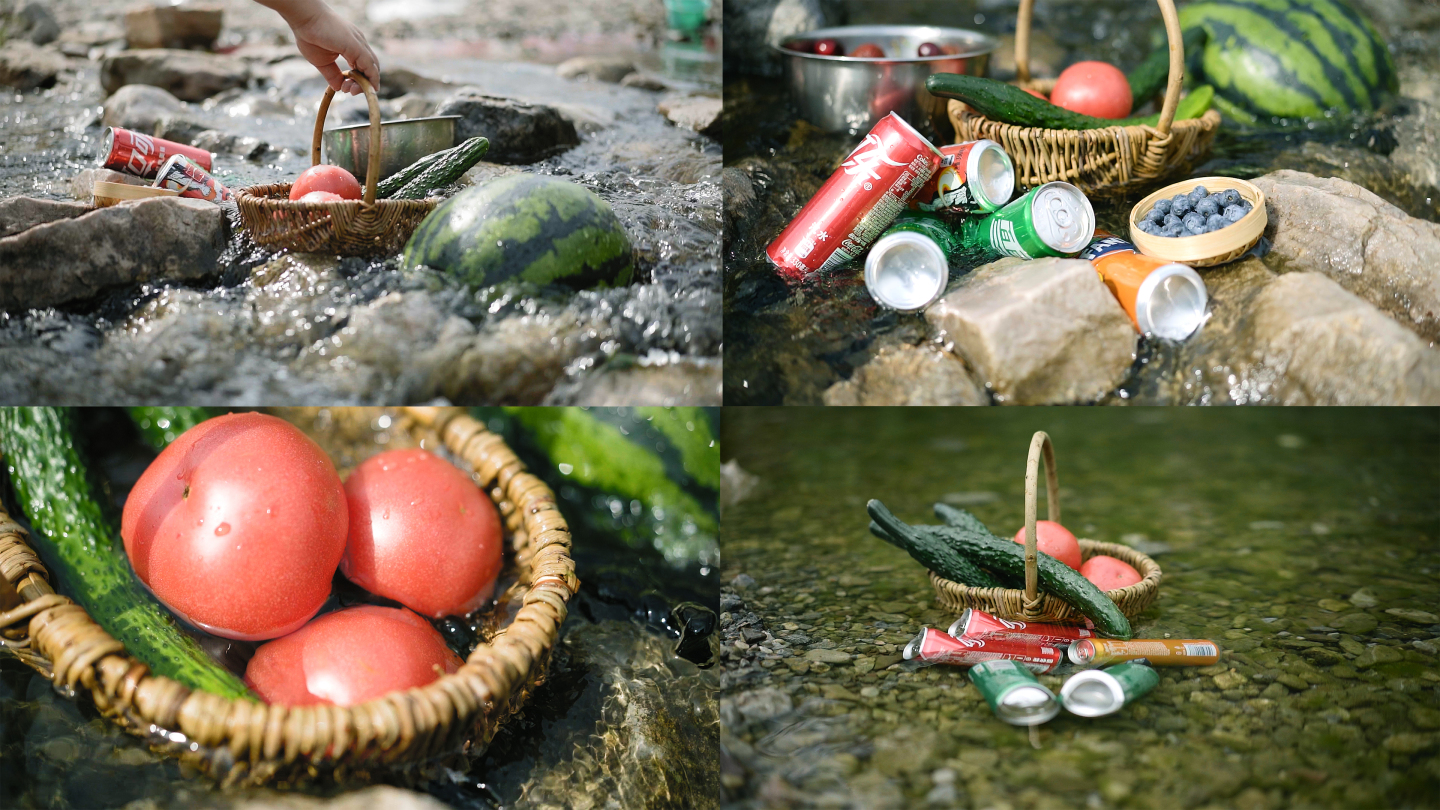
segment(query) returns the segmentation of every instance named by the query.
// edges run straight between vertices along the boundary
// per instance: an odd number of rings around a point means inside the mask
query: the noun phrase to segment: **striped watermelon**
[[[1344,113],[1373,111],[1399,86],[1394,66],[1386,45],[1372,25],[1356,11],[1338,0],[1206,0],[1183,7],[1179,13],[1182,30],[1203,29],[1207,36],[1197,80],[1215,86],[1217,108],[1226,115],[1246,122],[1267,121],[1272,117],[1321,119],[1329,109]]]
[[[522,174],[500,178],[462,192],[443,203],[422,221],[405,247],[403,263],[408,269],[423,265],[446,273],[472,287],[484,287],[514,278],[539,284],[560,283],[573,287],[620,286],[629,283],[633,270],[633,251],[626,232],[609,205],[591,191],[573,183],[546,176]]]

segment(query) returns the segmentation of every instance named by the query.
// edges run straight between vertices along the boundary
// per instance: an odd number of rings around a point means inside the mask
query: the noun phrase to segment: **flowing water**
[[[722,780],[730,806],[1042,808],[1432,808],[1440,791],[1440,422],[1435,413],[1339,409],[1250,412],[1167,409],[971,411],[849,408],[806,412],[793,409],[734,409],[725,416],[724,455],[760,481],[725,513],[722,582]],[[938,501],[970,510],[1003,538],[1023,524],[1025,457],[1034,430],[1050,433],[1058,464],[1063,523],[1081,537],[1127,544],[1151,556],[1164,571],[1159,600],[1133,622],[1137,638],[1212,638],[1222,650],[1217,666],[1162,669],[1157,689],[1109,718],[1083,719],[1062,713],[1031,735],[996,718],[959,667],[906,668],[899,651],[923,626],[946,628],[956,616],[939,607],[921,564],[867,532],[866,500],[877,497],[908,523],[936,523],[930,507]],[[1058,693],[1060,675],[1039,678]]]
[[[510,439],[526,464],[554,486],[572,526],[576,564],[582,581],[551,662],[548,678],[518,715],[501,728],[486,752],[463,767],[430,768],[400,782],[465,810],[510,807],[683,807],[712,802],[717,792],[714,611],[716,595],[713,537],[707,553],[669,559],[635,536],[656,534],[654,545],[669,547],[668,526],[613,510],[605,495],[569,486],[530,447]],[[103,720],[87,700],[74,701],[57,693],[46,679],[9,656],[0,658],[0,805],[9,808],[164,808],[223,807],[244,799],[280,799],[269,788],[221,792],[178,761],[151,753],[144,743]],[[377,452],[414,443],[391,410],[296,409],[281,412],[320,443],[343,472]],[[153,457],[119,411],[87,412],[84,426],[96,463],[111,482],[119,502]],[[467,626],[448,618],[439,627],[459,654],[473,648],[475,628],[487,633],[506,611],[492,610]],[[254,646],[196,634],[232,668],[241,671]],[[630,411],[599,411],[600,418],[634,430],[640,420]],[[332,606],[366,598],[339,576]],[[493,429],[514,433],[503,411],[479,412]],[[363,785],[345,784],[303,788],[316,796],[338,795]]]
[[[881,346],[896,341],[917,343],[929,334],[921,314],[903,314],[879,307],[868,294],[857,266],[791,285],[781,279],[766,259],[763,250],[859,140],[859,134],[824,134],[800,119],[782,80],[733,75],[726,80],[725,165],[739,167],[755,178],[760,204],[726,214],[724,261],[726,266],[725,317],[730,333],[726,348],[725,388],[727,404],[818,404],[827,387],[852,375]],[[1440,221],[1440,191],[1420,181],[1385,158],[1396,147],[1391,125],[1408,111],[1401,101],[1386,114],[1325,132],[1299,126],[1277,131],[1242,131],[1228,125],[1221,128],[1210,153],[1189,169],[1188,176],[1225,175],[1249,179],[1282,168],[1341,178],[1360,184],[1414,216]],[[1129,378],[1102,400],[1114,404],[1204,404],[1250,400],[1234,378],[1236,369],[1214,362],[1215,354],[1239,365],[1234,348],[1218,323],[1185,344],[1143,338]],[[1031,53],[1053,53],[1057,68],[1081,59],[1101,59],[1129,70],[1151,50],[1150,36],[1162,29],[1155,3],[1098,1],[1038,3],[1032,29],[1052,46]],[[885,23],[947,25],[982,30],[997,36],[1014,33],[1014,5],[989,2],[881,2],[853,0],[847,4],[851,24]],[[1432,20],[1424,31],[1403,31],[1391,41],[1398,61],[1426,80],[1412,86],[1433,87],[1440,70],[1435,54],[1440,37]],[[1113,233],[1128,233],[1127,216],[1134,202],[1183,175],[1135,188],[1121,196],[1092,196],[1098,226]],[[991,258],[971,255],[952,263],[951,282]],[[1259,367],[1240,373],[1258,379],[1283,373]],[[1226,278],[1238,265],[1202,274],[1212,279]]]
[[[660,94],[616,85],[562,81],[550,66],[449,56],[410,55],[402,62],[425,76],[562,108],[578,124],[582,145],[532,166],[481,169],[477,181],[519,170],[561,177],[593,190],[612,205],[635,245],[639,283],[621,289],[567,293],[506,287],[470,292],[438,278],[403,275],[394,256],[383,261],[276,255],[238,237],[203,281],[151,283],[109,291],[98,299],[54,308],[0,314],[0,397],[10,401],[362,402],[389,403],[447,397],[469,401],[564,402],[593,375],[642,366],[665,378],[717,380],[721,347],[718,144],[667,122],[655,109]],[[97,167],[103,129],[97,63],[88,62],[50,91],[0,95],[0,194],[69,199],[71,178],[81,169]],[[280,76],[262,87],[191,106],[188,117],[229,134],[259,137],[273,147],[259,162],[222,154],[215,175],[232,188],[291,179],[308,165],[313,118],[323,86],[312,72]],[[673,87],[692,91],[718,88],[718,59],[678,60],[666,49],[635,55],[644,70],[663,77],[670,63]],[[331,119],[355,120],[363,108],[352,98],[332,109]],[[475,360],[458,369],[458,359],[468,348]],[[535,363],[522,361],[547,346]]]

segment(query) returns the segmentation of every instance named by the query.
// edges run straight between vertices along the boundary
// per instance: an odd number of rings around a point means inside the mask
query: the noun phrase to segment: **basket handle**
[[[358,70],[347,70],[342,75],[357,82],[364,92],[369,107],[370,127],[370,145],[364,189],[363,203],[367,205],[374,205],[376,190],[379,178],[381,145],[381,115],[376,94],[371,84]],[[321,164],[321,146],[325,120],[336,90],[332,87],[327,87],[318,112],[312,139],[312,166]]]
[[[1038,488],[1038,467],[1043,453],[1046,471],[1047,500],[1048,520],[1060,523],[1060,509],[1058,497],[1058,477],[1051,440],[1045,431],[1037,431],[1032,437],[1027,462],[1025,485],[1025,591],[1024,606],[1027,613],[1038,608],[1039,597],[1037,591],[1037,553],[1038,537],[1036,523]]]
[[[1159,119],[1156,128],[1162,139],[1169,134],[1182,88],[1184,72],[1183,39],[1173,0],[1157,0],[1165,27],[1169,50],[1169,70],[1167,87]],[[1017,22],[1015,49],[1017,79],[1023,84],[1030,82],[1029,59],[1029,39],[1034,0],[1020,0]]]

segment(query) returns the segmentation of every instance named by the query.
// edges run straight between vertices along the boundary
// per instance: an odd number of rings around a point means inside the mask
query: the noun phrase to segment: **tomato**
[[[1025,92],[1037,98],[1048,101],[1050,100],[1043,94],[1035,90],[1026,88],[1022,88]]]
[[[153,461],[133,487],[124,505],[121,532],[127,554],[138,577],[169,608],[188,622],[218,636],[245,640],[270,639],[295,631],[315,614],[329,595],[332,579],[344,549],[349,520],[343,487],[329,458],[311,439],[282,419],[257,413],[240,413],[212,418],[185,432]]]
[[[464,472],[428,451],[411,449],[386,451],[361,463],[344,483],[349,505],[349,539],[339,568],[352,581],[371,592],[397,601],[423,615],[434,618],[470,613],[490,598],[501,566],[502,536],[498,513],[492,502]]]
[[[858,58],[883,58],[885,54],[884,50],[879,46],[873,43],[863,43],[855,48],[849,55]]]
[[[408,609],[363,605],[320,616],[296,632],[260,646],[246,667],[245,682],[267,703],[283,705],[303,705],[325,703],[348,707],[395,691],[426,685],[439,677],[456,671],[464,663],[447,647],[441,635],[431,625]]]
[[[831,39],[822,39],[815,42],[813,52],[819,55],[839,56],[844,54],[843,46],[837,40]]]
[[[1109,591],[1138,583],[1143,579],[1137,570],[1123,561],[1107,555],[1096,555],[1087,560],[1079,569],[1080,573],[1102,591]]]
[[[1058,78],[1050,96],[1051,102],[1063,108],[1089,116],[1112,119],[1124,118],[1130,114],[1132,107],[1132,98],[1128,81],[1124,73],[1112,65],[1097,61],[1087,61],[1073,64],[1065,69]]]
[[[290,193],[290,200],[298,200],[312,191],[327,191],[337,194],[343,199],[361,199],[363,192],[360,182],[350,172],[338,166],[319,164],[311,167],[302,172],[292,186]]]
[[[1072,533],[1059,524],[1048,520],[1037,520],[1037,549],[1076,570],[1080,569],[1082,556],[1078,542]],[[1022,545],[1025,545],[1026,535],[1025,528],[1023,527],[1015,534],[1014,541]]]
[[[342,201],[347,198],[342,197],[334,192],[317,190],[309,192],[300,197],[298,201],[310,203]]]

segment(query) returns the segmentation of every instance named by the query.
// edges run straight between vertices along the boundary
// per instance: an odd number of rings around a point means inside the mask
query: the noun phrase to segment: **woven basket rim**
[[[167,746],[226,783],[260,784],[276,778],[283,769],[341,769],[353,764],[391,766],[448,754],[476,739],[485,746],[499,724],[516,711],[543,677],[571,596],[578,590],[568,526],[548,485],[527,471],[502,438],[459,408],[405,407],[418,428],[435,432],[452,455],[474,468],[470,474],[500,512],[507,536],[507,555],[518,568],[521,606],[510,624],[476,647],[458,670],[423,686],[391,692],[369,701],[345,707],[322,704],[291,706],[246,699],[229,699],[155,675],[89,617],[80,604],[49,589],[51,577],[27,542],[24,530],[0,510],[0,568],[9,587],[30,593],[17,608],[0,614],[0,627],[20,624],[28,629],[26,639],[5,646],[26,650],[21,659],[61,687],[88,689],[102,713],[130,732],[162,744],[168,731],[183,733],[183,742]],[[77,653],[64,635],[78,622],[92,628],[93,654]]]
[[[1161,138],[1158,128],[1146,124],[1119,125],[1090,129],[1074,130],[1038,127],[1027,127],[1000,121],[968,108],[955,110],[952,106],[953,114],[980,120],[1011,128],[1021,137],[1042,138],[1048,133],[1066,133],[1084,137],[1086,133],[1095,133],[1096,140],[1100,134],[1122,131],[1131,137]],[[1220,113],[1212,107],[1199,117],[1173,121],[1171,125],[1171,136],[1175,135],[1176,131],[1194,128],[1203,129],[1218,127],[1222,120]],[[949,105],[959,105],[964,103],[955,99],[949,99]]]
[[[304,202],[289,199],[288,194],[294,183],[284,182],[283,183],[261,184],[240,189],[235,194],[237,200],[243,198],[252,203],[266,207],[285,208],[302,211],[311,210],[327,210],[337,207],[381,208],[386,207],[401,208],[428,209],[433,208],[444,200],[440,197],[427,197],[419,200],[378,198],[372,203],[366,203],[361,199],[319,202]]]

